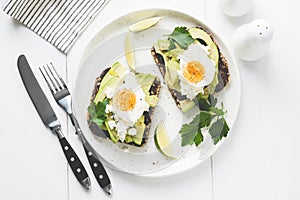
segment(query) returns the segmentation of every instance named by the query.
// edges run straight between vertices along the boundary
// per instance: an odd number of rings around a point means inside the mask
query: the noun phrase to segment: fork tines
[[[47,64],[42,67],[42,68],[40,67],[39,69],[41,72],[44,78],[45,79],[48,86],[52,93],[55,93],[60,91],[64,89],[67,89],[67,87],[65,83],[61,77],[59,75],[53,65],[51,61],[50,64]]]

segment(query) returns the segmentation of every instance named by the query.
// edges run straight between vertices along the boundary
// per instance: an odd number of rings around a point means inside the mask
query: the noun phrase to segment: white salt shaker
[[[253,0],[219,0],[219,5],[224,14],[234,17],[236,17],[244,15],[248,12],[250,11],[250,10],[253,6]]]
[[[242,59],[248,61],[252,61],[257,60],[261,58],[268,52],[271,40],[272,40],[273,34],[273,29],[269,22],[263,19],[258,19],[246,24],[245,24],[241,26],[234,32],[233,37],[233,47],[237,55]]]

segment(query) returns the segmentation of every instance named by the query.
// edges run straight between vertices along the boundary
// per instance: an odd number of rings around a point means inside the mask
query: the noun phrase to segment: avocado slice
[[[105,125],[109,134],[111,140],[115,143],[117,143],[119,139],[118,135],[117,134],[116,130],[114,130],[110,129],[109,125],[108,124],[108,120],[106,120],[105,123]]]
[[[204,41],[210,48],[210,53],[209,57],[214,61],[216,70],[213,81],[210,83],[206,89],[206,91],[210,94],[214,93],[215,89],[218,84],[218,71],[219,55],[219,51],[217,46],[214,42],[209,34],[203,30],[199,28],[193,27],[188,30],[190,34],[193,38],[199,42],[199,44],[203,45],[202,43],[197,40],[200,39]]]
[[[170,45],[170,41],[168,40],[158,40],[157,42],[158,46],[161,51],[168,51]]]
[[[219,53],[218,48],[214,42],[213,41],[209,34],[203,30],[199,28],[197,28],[193,27],[195,28],[190,28],[189,31],[190,35],[201,44],[202,43],[197,40],[199,39],[203,40],[210,48],[211,54],[209,56],[215,63],[216,67],[218,65],[219,57]]]
[[[138,145],[141,145],[143,140],[143,137],[146,126],[144,122],[144,115],[135,123],[135,127],[137,131],[137,134],[134,136],[132,136],[133,142]]]
[[[145,74],[141,73],[137,75],[136,75],[138,82],[141,85],[142,89],[146,95],[145,99],[148,104],[153,107],[157,105],[158,101],[158,97],[154,95],[150,95],[149,92],[150,89],[156,77],[155,76],[150,74]]]
[[[125,137],[125,141],[126,143],[130,143],[133,142],[133,139],[131,135],[126,135]]]
[[[159,100],[157,96],[153,95],[146,95],[145,100],[151,107],[155,107],[157,105],[158,101]]]
[[[128,69],[127,67],[123,66],[118,62],[115,62],[111,68],[103,78],[103,80],[102,80],[98,91],[94,99],[94,102],[97,103],[101,101],[105,98],[105,91],[107,87],[111,87],[113,89],[117,87],[120,83],[123,77]]]
[[[170,88],[180,91],[179,79],[178,72],[176,71],[180,70],[180,65],[178,59],[173,57],[169,62],[167,62],[166,72],[165,77],[164,76],[166,82]]]
[[[180,102],[182,112],[186,112],[193,108],[195,105],[196,104],[192,101],[188,99],[185,100]]]
[[[136,77],[138,81],[138,84],[141,85],[142,91],[143,89],[144,93],[146,93],[150,90],[151,86],[153,83],[155,79],[155,76],[151,74],[147,74],[139,73],[141,74],[137,74]]]

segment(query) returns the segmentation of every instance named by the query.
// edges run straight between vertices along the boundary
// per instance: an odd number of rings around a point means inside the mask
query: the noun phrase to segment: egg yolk
[[[136,103],[136,95],[130,90],[124,89],[120,91],[119,91],[116,96],[116,101],[118,108],[122,111],[127,111],[131,110],[135,107]]]
[[[205,70],[203,66],[200,62],[196,61],[191,61],[186,64],[183,70],[183,74],[186,79],[190,82],[195,83],[197,83],[203,80],[205,76]]]

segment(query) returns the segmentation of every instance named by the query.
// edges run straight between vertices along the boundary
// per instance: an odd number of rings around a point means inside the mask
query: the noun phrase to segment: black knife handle
[[[111,184],[109,177],[104,167],[100,161],[95,154],[86,147],[86,145],[83,145],[85,152],[91,167],[95,177],[99,185],[103,188]]]
[[[77,155],[67,140],[62,133],[59,125],[51,129],[57,135],[63,151],[68,162],[68,163],[72,170],[75,176],[80,183],[85,189],[89,189],[91,184],[90,181],[90,179],[82,163]]]

